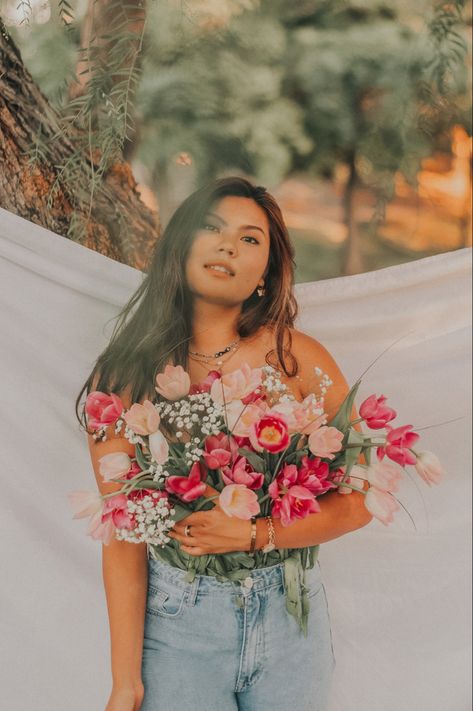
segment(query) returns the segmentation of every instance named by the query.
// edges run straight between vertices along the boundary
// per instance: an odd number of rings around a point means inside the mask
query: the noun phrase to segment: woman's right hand
[[[144,697],[144,689],[143,685],[131,688],[117,688],[113,687],[105,711],[139,711]]]

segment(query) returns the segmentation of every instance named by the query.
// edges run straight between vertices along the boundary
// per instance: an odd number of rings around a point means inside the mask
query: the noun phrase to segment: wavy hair
[[[84,392],[88,394],[92,389],[119,394],[127,389],[133,402],[141,402],[145,397],[156,402],[159,398],[154,388],[156,375],[169,362],[187,368],[188,356],[188,344],[192,337],[192,295],[185,280],[185,264],[195,233],[209,211],[225,196],[239,196],[253,199],[265,212],[269,222],[270,246],[265,278],[265,294],[260,298],[255,292],[243,302],[237,325],[238,334],[242,338],[252,335],[263,325],[270,324],[276,334],[276,348],[266,353],[266,362],[270,363],[269,356],[277,352],[277,361],[270,364],[281,367],[289,378],[297,374],[299,364],[291,352],[292,339],[290,331],[299,310],[293,291],[294,283],[294,250],[278,204],[263,186],[256,186],[244,177],[222,177],[201,187],[186,198],[175,211],[157,243],[144,279],[138,288],[116,317],[117,321],[108,344],[98,358],[76,400],[75,411],[80,424],[87,429],[84,407],[80,410],[80,402]],[[288,339],[288,349],[284,345],[285,335]]]

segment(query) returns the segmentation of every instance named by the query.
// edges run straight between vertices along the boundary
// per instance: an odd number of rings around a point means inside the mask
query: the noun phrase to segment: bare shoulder
[[[305,397],[312,392],[318,396],[323,394],[325,398],[325,407],[329,416],[335,413],[349,390],[349,386],[341,369],[335,358],[324,344],[307,333],[291,328],[290,331],[292,339],[291,350],[299,365],[299,381],[301,393]],[[320,391],[324,387],[323,380],[324,373],[331,382],[325,393]]]

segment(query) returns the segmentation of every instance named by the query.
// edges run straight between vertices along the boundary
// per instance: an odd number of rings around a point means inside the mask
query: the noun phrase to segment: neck
[[[192,350],[204,353],[212,353],[222,349],[238,338],[238,334],[236,326],[241,310],[241,305],[239,304],[233,307],[224,306],[202,301],[198,299],[194,299],[193,309],[192,330],[193,335],[188,347]]]

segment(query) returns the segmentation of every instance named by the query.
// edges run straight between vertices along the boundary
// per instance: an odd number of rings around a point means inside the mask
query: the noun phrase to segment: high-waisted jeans
[[[219,582],[215,577],[197,575],[192,583],[184,582],[186,572],[149,557],[149,574],[143,650],[142,675],[145,693],[140,711],[324,711],[327,705],[335,662],[327,599],[318,560],[313,568],[306,571],[306,583],[309,588],[310,608],[307,638],[302,634],[294,617],[288,614],[285,605],[283,563],[250,571],[243,582]]]

